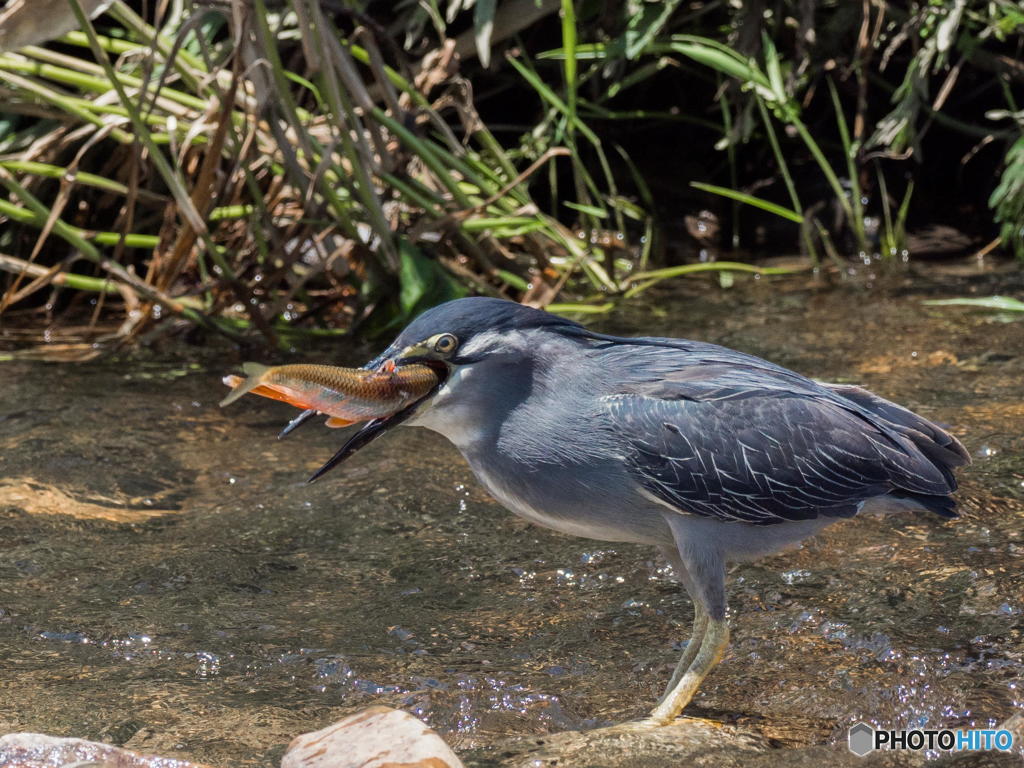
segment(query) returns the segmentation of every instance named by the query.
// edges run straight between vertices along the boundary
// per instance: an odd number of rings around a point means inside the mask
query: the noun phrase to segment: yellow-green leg
[[[691,636],[657,705],[659,705],[666,700],[677,685],[696,657],[701,647],[707,624],[707,615],[700,604],[701,603],[694,601],[694,618]]]
[[[614,726],[606,730],[617,731],[644,730],[664,726],[673,722],[692,699],[704,679],[723,656],[729,640],[729,632],[725,617],[724,576],[724,564],[716,552],[703,551],[700,557],[694,557],[682,539],[677,547],[663,547],[662,552],[675,571],[677,577],[691,597],[694,605],[694,621],[692,637],[675,668],[665,692],[647,718]]]
[[[729,630],[725,618],[719,619],[707,617],[704,635],[698,652],[671,690],[661,699],[647,719],[652,725],[666,725],[672,722],[689,703],[702,682],[716,664],[721,660],[729,641]]]

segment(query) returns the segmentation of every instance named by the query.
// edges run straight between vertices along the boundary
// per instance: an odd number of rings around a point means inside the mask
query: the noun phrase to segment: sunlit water
[[[339,444],[341,433],[309,425],[280,443],[275,434],[294,411],[253,397],[222,412],[220,376],[240,361],[227,352],[190,363],[130,361],[72,366],[4,362],[0,407],[0,732],[30,730],[92,738],[226,766],[273,764],[290,738],[376,702],[400,707],[423,717],[476,765],[501,762],[496,745],[517,735],[588,728],[642,715],[656,698],[689,630],[690,606],[664,565],[646,548],[562,537],[520,521],[485,496],[454,449],[433,434],[406,428],[390,434],[312,487],[303,481]],[[733,569],[730,580],[733,645],[687,712],[759,729],[779,748],[839,741],[857,719],[891,727],[989,727],[1024,709],[1024,326],[985,313],[922,306],[922,299],[965,294],[971,282],[938,282],[923,293],[898,279],[825,289],[794,280],[709,291],[705,283],[686,285],[596,321],[603,331],[697,337],[758,354],[821,379],[862,384],[952,428],[976,458],[962,476],[961,518],[950,523],[911,513],[841,522],[793,553]],[[347,363],[374,349],[340,352]],[[981,293],[1006,289],[984,278]]]

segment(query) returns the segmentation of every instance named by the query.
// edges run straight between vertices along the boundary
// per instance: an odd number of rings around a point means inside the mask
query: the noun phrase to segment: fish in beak
[[[285,436],[318,414],[328,415],[327,426],[342,427],[361,421],[368,423],[353,435],[331,459],[311,476],[308,482],[312,482],[391,428],[403,422],[414,413],[418,405],[439,389],[447,375],[447,369],[442,365],[392,359],[384,356],[359,369],[319,365],[290,365],[269,367],[247,362],[243,367],[246,377],[230,375],[223,382],[233,390],[220,404],[224,407],[248,392],[288,403],[305,410],[282,430],[279,437]]]

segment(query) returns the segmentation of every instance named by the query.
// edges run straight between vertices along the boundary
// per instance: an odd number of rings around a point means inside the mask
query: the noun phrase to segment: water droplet
[[[782,579],[786,584],[791,585],[805,582],[812,576],[811,571],[804,569],[799,569],[795,570],[787,571],[782,574]]]

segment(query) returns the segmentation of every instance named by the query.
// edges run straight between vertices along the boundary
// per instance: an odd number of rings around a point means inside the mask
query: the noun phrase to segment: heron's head
[[[565,330],[582,328],[578,324],[547,312],[500,299],[474,297],[454,300],[437,306],[423,313],[407,326],[384,352],[363,367],[374,370],[393,370],[412,363],[431,366],[438,376],[438,385],[425,396],[395,414],[369,422],[351,438],[335,456],[310,479],[315,479],[387,430],[404,422],[437,429],[458,443],[457,431],[477,429],[482,418],[496,418],[497,414],[484,412],[485,407],[493,409],[495,402],[509,403],[520,376],[535,360],[545,335]]]

